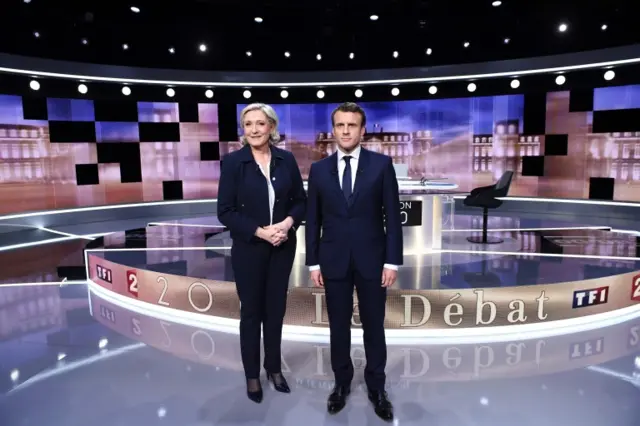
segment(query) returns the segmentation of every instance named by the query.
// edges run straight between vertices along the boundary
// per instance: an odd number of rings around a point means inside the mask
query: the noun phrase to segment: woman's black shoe
[[[267,377],[273,384],[276,391],[284,393],[290,393],[291,391],[286,380],[282,374],[283,373],[277,373],[273,374],[271,373],[267,373]]]
[[[263,393],[262,388],[260,384],[259,379],[247,379],[247,395],[249,399],[256,403],[261,403],[263,398]],[[252,384],[251,381],[255,381]]]

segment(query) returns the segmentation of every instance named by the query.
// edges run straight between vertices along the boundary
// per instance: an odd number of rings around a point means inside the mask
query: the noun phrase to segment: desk
[[[454,206],[453,191],[458,188],[457,184],[444,181],[423,181],[399,178],[400,204],[401,218],[403,222],[403,255],[430,253],[433,250],[438,250],[442,248],[442,229],[449,229],[453,227]],[[303,225],[297,231],[297,253],[305,253],[305,230]]]

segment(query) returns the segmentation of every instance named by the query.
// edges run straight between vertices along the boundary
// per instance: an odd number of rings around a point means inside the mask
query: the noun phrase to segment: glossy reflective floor
[[[327,345],[322,343],[283,342],[283,371],[294,391],[289,395],[278,394],[265,386],[265,401],[257,406],[246,399],[237,336],[168,322],[135,313],[107,301],[90,292],[84,282],[83,249],[86,245],[146,249],[160,244],[173,250],[145,251],[135,261],[150,266],[179,268],[192,274],[227,273],[225,252],[213,255],[180,251],[186,245],[205,242],[222,232],[210,217],[207,223],[190,222],[213,228],[159,225],[142,230],[113,234],[102,240],[73,240],[0,252],[0,426],[29,425],[66,426],[105,425],[374,425],[381,424],[367,401],[363,381],[363,348],[354,345],[352,353],[356,370],[352,394],[346,409],[335,417],[326,414],[326,398],[333,384]],[[578,334],[495,343],[488,342],[470,345],[388,346],[387,390],[396,410],[396,425],[479,426],[638,426],[640,415],[640,318],[630,318],[625,322]],[[513,217],[493,219],[490,225],[507,241],[510,254],[486,254],[465,246],[466,230],[479,227],[474,218],[456,217],[456,227],[445,238],[450,252],[442,253],[440,283],[444,287],[478,286],[467,279],[476,276],[484,287],[497,276],[496,285],[507,286],[596,277],[639,270],[636,234],[598,230],[607,223],[570,223],[555,219],[530,221]],[[414,262],[402,273],[419,276]],[[547,229],[585,227],[593,229]]]

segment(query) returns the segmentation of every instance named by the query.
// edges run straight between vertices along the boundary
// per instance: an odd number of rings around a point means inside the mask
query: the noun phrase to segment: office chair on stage
[[[500,207],[504,202],[496,198],[507,196],[508,191],[512,180],[513,175],[513,171],[507,171],[501,177],[496,184],[489,186],[476,188],[471,191],[470,195],[464,199],[463,204],[469,207],[479,207],[483,209],[483,216],[482,235],[479,237],[469,237],[466,239],[470,242],[480,244],[497,244],[504,241],[497,237],[489,237],[487,233],[488,209],[494,209]]]

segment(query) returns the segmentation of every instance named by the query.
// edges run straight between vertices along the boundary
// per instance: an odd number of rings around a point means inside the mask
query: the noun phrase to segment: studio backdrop
[[[413,178],[444,178],[457,183],[462,191],[493,183],[506,170],[516,171],[509,196],[517,196],[640,201],[640,85],[599,88],[581,92],[559,91],[536,95],[513,95],[388,102],[361,102],[368,114],[364,147],[389,155]],[[240,148],[241,129],[237,120],[224,126],[238,129],[236,137],[221,137],[218,105],[213,103],[149,102],[49,98],[38,103],[27,97],[0,94],[0,214],[26,211],[174,199],[216,198],[221,157]],[[305,180],[311,164],[334,151],[330,115],[337,104],[273,104],[280,118],[281,147],[294,152]],[[246,105],[235,105],[238,113]]]

